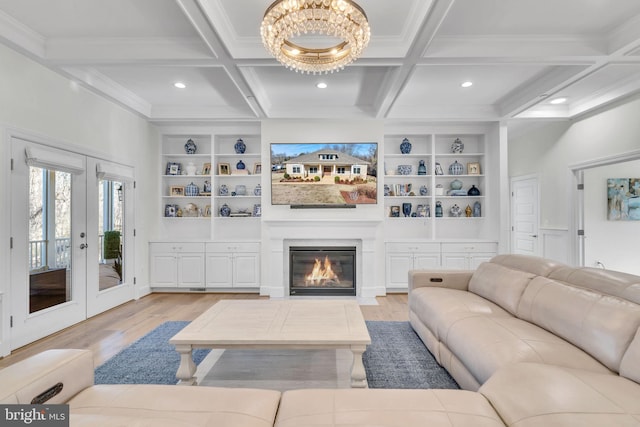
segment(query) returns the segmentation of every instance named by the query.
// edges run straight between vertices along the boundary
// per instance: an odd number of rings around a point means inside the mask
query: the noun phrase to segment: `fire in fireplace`
[[[356,282],[355,265],[356,247],[289,247],[290,267],[289,282],[290,295],[356,295]]]

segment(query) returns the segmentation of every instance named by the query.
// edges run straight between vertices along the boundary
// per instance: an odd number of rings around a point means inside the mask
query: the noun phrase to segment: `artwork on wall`
[[[640,220],[640,178],[609,178],[607,181],[607,196],[608,200],[607,209],[607,219],[615,221]]]

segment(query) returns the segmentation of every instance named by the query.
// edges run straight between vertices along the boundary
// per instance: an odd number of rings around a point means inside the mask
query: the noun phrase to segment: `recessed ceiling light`
[[[473,84],[474,83],[470,81],[466,81],[461,84],[461,87],[466,88],[471,87]]]
[[[316,87],[320,89],[326,89],[328,87],[327,83],[324,82],[320,82],[316,84]]]
[[[182,82],[175,82],[174,85],[177,88],[182,89],[186,88],[186,84],[185,84]]]
[[[560,98],[556,98],[550,101],[550,103],[555,105],[560,104],[562,104],[566,102],[567,100],[567,98],[563,97],[558,97]]]

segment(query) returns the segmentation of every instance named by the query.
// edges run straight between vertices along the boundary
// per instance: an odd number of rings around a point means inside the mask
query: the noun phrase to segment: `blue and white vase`
[[[236,142],[234,146],[235,153],[238,154],[244,154],[246,149],[246,145],[244,142],[240,137]]]
[[[410,153],[412,148],[412,143],[411,145],[410,141],[406,138],[405,137],[400,145],[400,149],[402,154],[408,154]]]
[[[257,185],[254,189],[254,196],[261,196],[261,184],[257,184]]]
[[[427,189],[426,185],[422,185],[419,190],[421,196],[427,196],[428,194],[428,187]]]
[[[398,165],[397,170],[398,175],[411,175],[412,171],[412,165]]]
[[[454,142],[452,144],[451,149],[453,153],[462,153],[464,149],[464,143],[458,138],[456,138]]]
[[[186,186],[185,189],[185,196],[192,197],[200,196],[199,195],[200,191],[198,186],[192,182]]]
[[[224,184],[222,184],[219,188],[219,196],[227,196],[229,195],[229,191],[227,186]]]
[[[473,206],[473,214],[472,212],[473,217],[481,217],[481,205],[479,201],[476,201]]]
[[[452,175],[462,175],[464,171],[464,166],[456,161],[449,166],[449,174]]]
[[[223,217],[229,217],[231,212],[231,211],[230,207],[226,204],[222,204],[224,205],[220,208],[220,216]]]
[[[195,154],[197,149],[197,147],[195,143],[192,139],[188,139],[188,140],[185,144],[184,148],[186,153],[189,154]]]
[[[239,170],[244,170],[246,166],[245,165],[242,160],[239,160],[237,164],[236,165],[236,169]]]
[[[390,188],[388,184],[384,184],[384,196],[390,196]]]
[[[442,205],[440,201],[438,201],[436,202],[435,213],[435,217],[443,217],[443,210]]]

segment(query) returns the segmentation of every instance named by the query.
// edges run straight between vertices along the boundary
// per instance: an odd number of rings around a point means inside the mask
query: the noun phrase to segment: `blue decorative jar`
[[[229,191],[227,185],[223,184],[219,187],[219,195],[222,196],[227,196],[229,195]]]
[[[412,143],[411,145],[410,141],[406,138],[405,137],[400,145],[400,149],[402,154],[408,154],[410,153],[412,148]]]
[[[235,153],[238,154],[244,154],[246,149],[246,145],[244,142],[240,137],[236,142],[234,146]]]
[[[261,196],[261,184],[257,184],[257,185],[254,189],[254,196]]]
[[[474,203],[473,210],[473,217],[481,217],[481,205],[479,201],[477,201]]]
[[[480,191],[475,185],[471,185],[473,186],[467,191],[468,196],[480,196]]]
[[[449,166],[449,174],[454,175],[462,175],[464,171],[464,166],[456,161]]]
[[[390,188],[388,184],[384,184],[384,196],[390,196]]]
[[[421,196],[427,196],[428,194],[428,187],[427,189],[426,185],[422,185],[419,190]]]
[[[419,160],[418,173],[418,175],[426,175],[427,173],[427,169],[424,160]]]
[[[443,217],[443,210],[442,205],[440,201],[438,201],[436,202],[435,213],[435,217]]]
[[[452,144],[451,149],[453,153],[462,153],[464,149],[464,143],[458,138],[456,138],[454,142]]]
[[[188,140],[185,144],[184,148],[186,153],[189,154],[195,154],[197,149],[197,147],[195,143],[192,139],[188,139]]]
[[[239,170],[244,170],[246,166],[245,165],[242,160],[239,160],[237,164],[236,165],[236,169]]]
[[[411,175],[412,171],[412,165],[398,165],[397,170],[398,175]]]
[[[231,211],[230,207],[226,204],[222,204],[224,205],[220,208],[220,216],[223,217],[229,217],[231,212]]]
[[[200,190],[199,192],[199,187],[192,182],[190,184],[185,187],[185,196],[192,197],[199,196]]]

